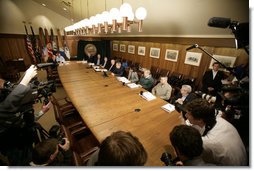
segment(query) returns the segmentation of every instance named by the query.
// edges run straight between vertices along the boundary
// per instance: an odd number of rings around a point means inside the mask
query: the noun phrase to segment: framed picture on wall
[[[120,44],[120,52],[126,52],[126,46],[124,44]]]
[[[177,62],[178,56],[179,51],[178,50],[174,50],[166,49],[165,56],[165,60],[174,61],[172,62]]]
[[[236,60],[236,57],[228,56],[217,55],[213,55],[214,58],[223,64],[227,67],[233,67]],[[212,66],[214,62],[217,62],[213,59],[212,58],[209,66],[210,69],[212,69]],[[225,68],[221,66],[219,70],[228,72]]]
[[[150,48],[150,57],[157,58],[161,57],[160,56],[160,48]]]
[[[146,56],[145,55],[145,53],[146,47],[142,46],[138,46],[138,55]]]
[[[128,53],[135,54],[135,46],[133,45],[128,45]]]
[[[118,44],[113,44],[113,51],[118,51]]]
[[[201,57],[202,57],[202,53],[190,52],[188,52],[186,53],[185,62],[183,63],[191,65],[198,66],[200,65]]]

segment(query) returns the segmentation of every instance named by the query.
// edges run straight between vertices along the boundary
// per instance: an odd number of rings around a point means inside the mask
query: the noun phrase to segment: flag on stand
[[[41,63],[42,62],[41,59],[41,55],[39,45],[38,39],[36,37],[33,30],[32,25],[30,25],[31,33],[32,31],[31,41],[34,53],[37,63]]]
[[[44,32],[45,30],[46,45],[48,52],[48,57],[52,59],[53,55],[52,45],[50,39],[47,29],[45,27]]]
[[[32,63],[35,64],[37,64],[37,61],[35,57],[33,48],[30,37],[28,34],[27,28],[25,24],[25,22],[23,22],[24,24],[25,29],[26,33],[26,41],[27,49],[29,54],[32,59]]]
[[[40,26],[39,31],[40,44],[42,51],[42,55],[41,53],[43,61],[43,62],[47,62],[48,60],[48,51],[46,46],[45,37],[43,31],[43,30]]]

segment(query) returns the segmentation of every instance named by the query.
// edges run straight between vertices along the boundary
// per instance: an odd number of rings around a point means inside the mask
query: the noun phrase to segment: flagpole
[[[26,45],[29,54],[32,59],[32,63],[37,64],[36,58],[35,58],[33,49],[31,41],[29,36],[28,33],[26,25],[26,23],[24,20],[23,22],[26,33],[26,43],[27,47]]]

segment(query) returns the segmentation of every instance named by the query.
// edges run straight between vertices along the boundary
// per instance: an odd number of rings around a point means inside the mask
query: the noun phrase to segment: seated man
[[[179,125],[174,127],[169,136],[170,138],[171,143],[174,148],[176,153],[179,160],[180,161],[176,160],[173,162],[176,162],[175,165],[186,166],[200,166],[207,165],[209,164],[205,163],[201,156],[203,149],[203,142],[200,133],[194,128],[190,126],[184,125]]]
[[[102,64],[102,68],[106,68],[107,65],[108,67],[108,59],[105,55],[104,60]]]
[[[157,84],[152,90],[152,94],[153,94],[159,97],[164,100],[169,100],[170,96],[171,98],[172,87],[168,84],[167,79],[167,77],[161,77],[160,79],[160,83]]]
[[[186,121],[185,113],[186,115],[185,109],[184,109],[186,104],[191,101],[195,99],[196,97],[192,92],[191,94],[192,90],[192,87],[189,85],[182,85],[182,88],[180,89],[180,93],[178,93],[174,99],[172,101],[173,105],[174,103],[176,107],[176,109],[178,112],[182,112],[183,117]]]
[[[49,139],[44,140],[35,145],[35,146],[32,153],[32,162],[30,162],[30,165],[33,166],[69,166],[73,165],[72,160],[72,153],[69,149],[70,147],[70,143],[68,139],[66,138],[64,138],[64,143],[63,145],[59,143],[57,139],[53,138],[49,138]]]
[[[118,131],[113,133],[105,139],[103,141],[101,144],[100,149],[92,155],[92,156],[89,160],[87,165],[90,166],[142,166],[146,163],[147,159],[147,153],[143,146],[139,141],[137,137],[133,136],[130,132]]]
[[[59,63],[65,63],[66,62],[64,57],[62,56],[61,56],[60,52],[57,52],[56,55],[56,62]]]
[[[117,63],[116,61],[116,66],[114,70],[112,72],[113,75],[116,76],[120,77],[123,76],[124,72],[124,68],[122,66],[120,61],[118,61]]]
[[[128,76],[128,81],[129,79],[132,83],[136,83],[140,80],[139,79],[137,71],[137,66],[136,68],[133,64],[130,68]]]
[[[140,78],[139,83],[143,88],[149,91],[151,90],[154,84],[154,80],[151,74],[150,70],[146,69],[144,69],[144,75]]]
[[[100,65],[102,64],[101,57],[101,55],[99,54],[97,54],[97,57],[95,61],[95,65],[99,66]]]
[[[106,64],[106,69],[109,69],[107,70],[113,72],[115,70],[116,64],[116,60],[115,59],[111,59],[110,64],[109,62],[107,66]]]

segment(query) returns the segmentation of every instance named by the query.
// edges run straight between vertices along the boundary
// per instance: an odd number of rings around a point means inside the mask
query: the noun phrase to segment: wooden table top
[[[79,62],[73,61],[67,65],[59,66],[58,69],[59,75],[64,88],[68,96],[75,106],[83,119],[97,139],[101,142],[102,141],[113,132],[120,130],[130,132],[139,139],[144,146],[148,154],[148,160],[145,166],[163,166],[163,164],[160,160],[161,154],[166,150],[167,152],[170,145],[169,134],[175,125],[180,125],[183,121],[180,114],[176,111],[169,113],[160,108],[167,102],[157,97],[156,99],[149,101],[142,98],[139,94],[140,91],[147,91],[142,88],[138,88],[132,89],[124,85],[108,72],[108,77],[103,77],[101,72],[95,72],[92,68],[88,68],[87,65]],[[135,109],[141,109],[138,113]]]

